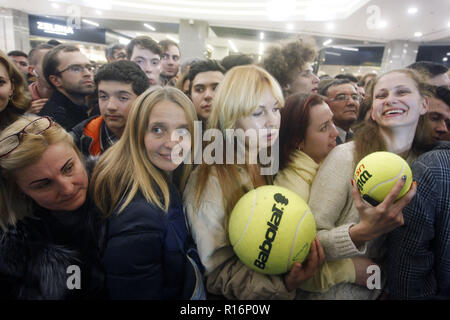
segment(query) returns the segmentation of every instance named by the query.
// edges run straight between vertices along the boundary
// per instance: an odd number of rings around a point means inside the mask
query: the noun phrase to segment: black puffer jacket
[[[88,210],[93,207],[87,203],[74,212],[62,213],[54,213],[41,208],[36,209],[35,217],[23,219],[14,227],[9,227],[8,232],[0,231],[0,299],[58,300],[63,299],[98,299],[105,298],[104,273],[99,259],[100,241],[103,229],[96,215]],[[77,283],[74,279],[79,275],[81,289],[77,289]],[[72,271],[68,266],[78,266],[80,272]]]

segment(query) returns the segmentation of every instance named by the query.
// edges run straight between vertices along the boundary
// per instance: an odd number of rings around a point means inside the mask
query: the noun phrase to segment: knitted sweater
[[[364,256],[378,261],[383,255],[383,243],[384,237],[367,242],[360,248],[356,247],[349,235],[349,228],[360,221],[358,212],[353,201],[351,181],[354,171],[354,142],[349,142],[338,146],[331,151],[320,167],[312,185],[309,205],[315,217],[319,240],[324,249],[327,260],[334,260],[356,256]],[[302,298],[319,299],[375,299],[381,292],[376,289],[372,290],[350,283],[343,283],[335,286],[324,294],[310,294]]]
[[[282,170],[277,175],[274,184],[290,189],[298,194],[308,203],[310,196],[310,189],[316,175],[319,165],[312,158],[298,149],[294,154],[291,162]],[[344,282],[355,282],[355,270],[353,262],[349,258],[332,261],[326,261],[310,280],[304,282],[300,288],[303,290],[311,292],[324,292],[336,284]]]

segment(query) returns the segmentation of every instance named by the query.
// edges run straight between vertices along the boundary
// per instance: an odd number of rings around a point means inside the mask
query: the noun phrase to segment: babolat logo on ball
[[[357,186],[359,191],[361,192],[363,189],[364,184],[369,180],[372,176],[366,169],[363,163],[361,165],[356,172],[357,180]]]
[[[287,198],[280,193],[275,193],[274,198],[275,202],[272,207],[272,213],[271,217],[269,221],[267,221],[268,229],[266,230],[265,239],[259,247],[260,251],[258,255],[258,258],[254,260],[254,265],[263,270],[264,270],[270,254],[272,248],[272,244],[276,237],[279,225],[280,225],[284,210],[284,206],[288,205],[289,201]],[[277,204],[281,205],[281,209],[277,207]]]

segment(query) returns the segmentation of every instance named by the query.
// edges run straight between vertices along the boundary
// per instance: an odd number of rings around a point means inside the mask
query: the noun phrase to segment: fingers
[[[358,190],[355,182],[352,178],[351,180],[352,188],[352,194],[354,199],[355,205],[358,210],[362,209],[365,205],[361,197],[359,190]]]
[[[396,201],[395,200],[402,189],[406,181],[406,176],[402,176],[397,182],[385,198],[383,202],[380,205],[387,208],[392,204]]]
[[[323,248],[320,243],[320,242],[316,235],[315,241],[317,242],[318,255],[319,261],[318,260],[319,265],[322,265],[324,263],[325,259],[325,254]]]

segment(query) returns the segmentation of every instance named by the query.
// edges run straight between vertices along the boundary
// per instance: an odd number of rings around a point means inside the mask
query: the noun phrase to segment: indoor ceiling
[[[228,0],[224,1],[198,0],[67,0],[0,0],[0,6],[21,10],[31,14],[57,16],[80,16],[96,22],[102,27],[132,37],[138,34],[177,35],[179,19],[206,20],[211,27],[209,44],[228,46],[227,39],[233,39],[241,52],[254,51],[261,41],[269,43],[303,34],[315,36],[319,46],[327,39],[333,39],[333,44],[346,45],[378,45],[394,40],[405,40],[429,44],[450,44],[450,0],[293,0]],[[151,31],[144,27],[143,23],[151,24],[156,30]],[[264,39],[260,39],[260,33],[264,31]]]

